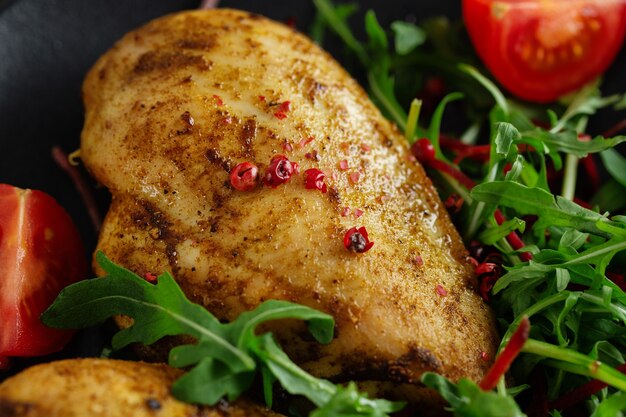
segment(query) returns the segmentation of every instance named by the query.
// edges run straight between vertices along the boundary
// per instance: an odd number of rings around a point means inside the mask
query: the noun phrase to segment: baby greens
[[[255,330],[260,324],[277,319],[297,319],[307,321],[309,332],[319,343],[328,343],[333,339],[334,321],[331,316],[307,307],[277,300],[266,301],[254,310],[241,314],[234,322],[223,324],[204,308],[189,301],[169,273],[162,273],[154,285],[111,261],[100,251],[95,258],[107,274],[103,278],[81,281],[64,289],[53,304],[42,316],[42,321],[48,326],[67,329],[82,328],[97,324],[115,315],[127,315],[133,318],[133,324],[115,334],[112,341],[113,349],[120,349],[132,343],[151,344],[165,336],[186,335],[195,338],[195,343],[181,345],[171,350],[169,360],[171,366],[190,369],[172,387],[173,395],[186,402],[214,405],[223,397],[233,400],[250,388],[258,374],[262,379],[266,402],[271,406],[274,382],[278,381],[287,392],[307,397],[318,409],[313,416],[333,415],[382,417],[402,408],[402,404],[379,399],[370,399],[352,385],[342,387],[309,374],[297,366],[282,350],[270,333],[256,335]]]
[[[570,405],[584,401],[587,415],[618,416],[626,407],[624,397],[626,377],[609,367],[623,365],[626,346],[626,283],[623,272],[626,262],[626,217],[606,210],[623,210],[626,205],[626,161],[614,147],[626,140],[624,136],[607,137],[587,134],[588,119],[602,108],[624,109],[625,96],[602,97],[597,84],[588,85],[550,108],[509,100],[491,80],[459,29],[444,19],[432,19],[419,26],[406,22],[393,22],[388,32],[379,24],[372,10],[365,15],[366,41],[360,43],[352,33],[347,18],[357,9],[337,8],[328,0],[313,0],[319,10],[316,30],[328,29],[340,37],[366,70],[369,94],[385,115],[404,131],[410,145],[428,139],[435,151],[434,159],[424,158],[421,150],[414,155],[427,167],[443,200],[463,201],[453,212],[453,220],[468,246],[481,249],[475,253],[482,295],[489,298],[503,329],[503,347],[522,316],[529,316],[533,323],[530,338],[512,371],[516,383],[531,387],[519,399],[525,410],[533,398],[543,398],[540,407],[560,416],[559,398],[583,392],[587,395],[566,402]],[[470,381],[462,380],[456,385],[437,375],[426,374],[422,382],[440,392],[457,416],[522,415],[502,381],[496,393],[483,392]],[[453,93],[439,92],[438,105],[432,107],[427,129],[417,123],[414,96],[428,89],[428,76],[444,81]],[[452,101],[463,98],[467,129],[456,138],[439,134],[444,110]],[[579,170],[589,177],[578,178],[580,160],[593,168],[600,157],[612,179],[598,188],[599,176],[591,169]],[[591,378],[604,379],[612,388],[575,390]],[[495,272],[494,264],[505,272],[499,278]],[[402,109],[411,108],[408,117]]]

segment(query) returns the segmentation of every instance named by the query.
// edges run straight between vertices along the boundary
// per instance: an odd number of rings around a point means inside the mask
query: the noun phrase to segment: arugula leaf
[[[341,408],[349,415],[380,417],[401,408],[403,404],[368,399],[366,395],[353,389],[348,396],[339,394],[342,389],[326,380],[316,378],[298,367],[281,349],[269,333],[258,335],[254,332],[258,326],[268,321],[287,318],[306,320],[313,337],[321,343],[329,343],[333,337],[334,321],[331,316],[308,307],[277,300],[266,301],[254,310],[241,314],[234,322],[222,324],[202,306],[189,302],[170,274],[166,272],[160,275],[154,286],[130,271],[111,262],[101,251],[95,257],[107,275],[101,278],[78,282],[64,289],[40,318],[48,326],[67,329],[85,327],[100,323],[112,316],[123,314],[133,318],[133,325],[114,334],[112,344],[114,349],[119,349],[131,343],[151,344],[165,336],[188,335],[196,339],[196,343],[180,345],[170,351],[169,364],[176,367],[194,367],[173,383],[172,392],[181,401],[213,405],[225,396],[232,401],[251,387],[257,373],[262,373],[266,401],[271,404],[271,387],[278,380],[288,392],[303,395],[319,407]]]
[[[516,402],[511,396],[501,395],[491,391],[483,391],[473,382],[467,379],[461,379],[456,385],[444,377],[434,373],[426,372],[421,379],[423,384],[438,391],[441,395],[450,405],[455,417],[522,417],[526,416],[519,408]]]
[[[320,45],[323,43],[325,32],[329,24],[321,13],[317,13],[315,17],[309,32],[311,39],[316,43]],[[330,6],[331,9],[336,18],[335,22],[343,22],[342,26],[347,27],[347,19],[355,13],[358,9],[358,4],[354,3],[349,3],[347,4],[340,4],[334,7]]]
[[[626,410],[626,392],[619,392],[602,401],[598,406],[594,412],[591,417],[623,417],[622,411]]]
[[[419,27],[412,23],[401,21],[396,21],[391,24],[391,27],[395,34],[395,49],[398,54],[402,55],[406,55],[425,42],[426,38],[425,32]]]
[[[327,23],[333,30],[357,56],[364,65],[369,61],[364,47],[354,36],[346,21],[348,15],[345,11],[341,12],[339,6],[335,7],[333,5],[329,0],[312,0],[316,7]]]
[[[487,90],[490,92],[504,116],[501,121],[507,121],[509,113],[510,115],[509,105],[506,99],[498,87],[490,80],[479,71],[475,68],[469,65],[465,64],[459,64],[459,68],[464,72],[471,76],[476,80]]]
[[[580,116],[589,116],[595,114],[598,110],[602,108],[618,102],[621,97],[617,95],[606,97],[602,97],[598,88],[598,82],[596,81],[565,97],[561,101],[569,103],[567,108],[559,120],[554,125],[550,132],[557,132],[563,129],[573,119]]]
[[[605,216],[582,207],[570,201],[539,188],[530,188],[516,182],[504,181],[494,181],[478,185],[471,190],[471,197],[479,201],[500,205],[513,208],[521,215],[539,215],[539,220],[535,226],[536,229],[544,230],[549,226],[559,226],[568,227],[602,236],[608,237],[610,235],[597,227],[597,222],[610,222]]]
[[[624,108],[624,96],[601,97],[598,81],[549,106],[524,104],[505,97],[473,55],[463,53],[462,29],[442,18],[420,23],[426,35],[424,41],[392,24],[396,48],[390,48],[382,42],[373,42],[372,37],[381,39],[385,31],[376,23],[375,31],[368,30],[370,41],[363,46],[370,61],[361,60],[368,74],[371,94],[383,113],[402,128],[406,117],[398,102],[408,105],[430,76],[440,77],[448,88],[446,92],[462,91],[468,99],[465,106],[471,127],[461,137],[458,149],[452,146],[440,150],[439,136],[443,111],[449,96],[439,106],[424,99],[424,114],[436,108],[426,129],[417,125],[417,104],[413,105],[409,129],[403,129],[410,144],[416,137],[428,137],[435,147],[437,161],[459,170],[471,179],[464,184],[431,166],[430,172],[443,197],[453,192],[463,197],[466,204],[453,218],[467,243],[476,238],[502,252],[505,273],[493,287],[491,302],[502,325],[514,326],[521,314],[535,315],[534,336],[546,342],[555,343],[543,353],[523,356],[513,371],[518,381],[524,382],[535,366],[547,372],[550,399],[555,398],[585,381],[571,373],[586,375],[596,359],[617,364],[626,345],[626,296],[621,288],[626,259],[626,217],[603,214],[606,209],[612,212],[626,208],[626,162],[613,148],[626,140],[624,136],[609,138],[598,137],[588,140],[583,136],[589,117],[603,107]],[[576,191],[576,186],[584,183],[584,177],[577,181],[578,159],[598,152],[612,177],[596,192],[589,210],[571,201],[578,196],[589,201],[588,195]],[[490,403],[473,409],[472,394],[462,395],[459,384],[453,384],[443,378],[433,382],[452,405],[455,415],[489,415]],[[464,146],[488,142],[491,146],[488,162],[466,157],[460,167],[451,163],[452,156],[474,150]],[[613,397],[614,388],[609,388],[589,403],[591,412]],[[498,226],[493,215],[497,207],[506,220]],[[533,259],[526,263],[516,256],[523,252],[532,253]],[[563,170],[561,196],[554,195],[552,190],[561,180]],[[625,387],[623,378],[612,374],[616,386]],[[614,283],[607,276],[607,270],[619,273]],[[479,183],[470,193],[467,184]],[[505,395],[505,388],[499,387],[500,398]],[[616,406],[606,405],[606,409],[615,412]],[[569,350],[577,350],[581,356],[571,355]],[[493,415],[504,415],[499,408]],[[569,291],[574,286],[582,291]],[[561,415],[553,409],[552,415]]]
[[[616,150],[612,149],[607,149],[600,153],[601,158],[605,167],[610,175],[619,183],[626,188],[626,158],[622,157]]]
[[[426,135],[435,149],[435,157],[439,160],[447,161],[447,159],[441,150],[439,143],[440,129],[444,111],[448,103],[464,98],[462,93],[452,93],[445,96],[440,102],[435,110],[431,119],[431,122],[427,130]]]
[[[564,152],[579,157],[584,157],[591,153],[596,153],[604,151],[626,141],[626,136],[618,136],[606,139],[600,136],[596,137],[589,141],[579,141],[577,132],[573,130],[566,130],[558,133],[554,133],[540,129],[533,129],[535,130],[523,132],[522,137],[522,142],[533,145],[538,150],[547,148],[547,152],[543,153]]]
[[[520,140],[521,135],[515,126],[509,123],[503,122],[495,124],[496,130],[496,135],[494,141],[496,155],[500,159],[506,159],[510,152],[512,145]]]
[[[597,206],[606,211],[614,212],[623,209],[626,205],[626,187],[612,179],[607,181],[606,181],[593,197],[590,202],[593,206]]]
[[[487,245],[493,245],[501,239],[505,237],[514,231],[519,231],[523,233],[525,228],[525,223],[522,219],[514,218],[506,221],[500,225],[484,229],[477,237],[480,241]]]
[[[351,382],[345,387],[339,387],[337,391],[326,404],[311,413],[309,417],[352,417],[363,416],[382,417],[387,413],[391,413],[401,410],[397,403],[393,403],[382,400],[371,400],[359,394],[355,382]]]

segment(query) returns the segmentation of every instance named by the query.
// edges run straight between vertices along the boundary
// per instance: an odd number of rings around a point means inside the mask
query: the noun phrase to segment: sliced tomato
[[[87,276],[87,262],[84,249],[78,232],[69,215],[52,197],[40,191],[24,190],[5,184],[0,185],[0,363],[6,363],[8,357],[39,356],[60,350],[69,340],[71,333],[45,327],[40,321],[39,316],[54,300],[62,288]]]
[[[622,44],[626,33],[626,0],[463,0],[463,18],[471,39],[480,57],[499,82],[512,93],[524,99],[539,102],[549,102],[577,89],[601,75],[614,59]]]

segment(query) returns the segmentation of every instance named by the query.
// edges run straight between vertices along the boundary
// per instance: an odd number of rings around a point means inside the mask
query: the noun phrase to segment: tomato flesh
[[[626,33],[626,0],[463,0],[463,17],[471,39],[480,57],[499,82],[512,93],[523,99],[538,102],[549,102],[577,89],[601,75],[614,59],[622,44]]]
[[[78,232],[70,217],[52,197],[40,191],[24,190],[5,184],[0,184],[0,314],[2,322],[0,329],[0,363],[5,363],[8,357],[38,356],[58,351],[67,343],[72,333],[46,327],[40,321],[39,316],[53,301],[61,289],[71,283],[85,278],[87,271],[85,252]]]

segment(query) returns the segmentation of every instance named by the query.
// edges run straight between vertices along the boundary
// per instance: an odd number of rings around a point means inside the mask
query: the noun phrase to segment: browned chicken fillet
[[[213,417],[280,417],[280,415],[262,407],[241,399],[229,404],[224,401],[213,407],[197,406],[180,402],[170,394],[171,384],[182,372],[165,365],[102,359],[75,359],[54,362],[35,366],[24,371],[0,384],[0,417],[84,417],[89,416],[112,417],[145,417],[149,416],[170,417],[190,417],[194,416]]]
[[[97,62],[83,83],[86,117],[80,154],[91,173],[112,192],[113,199],[97,246],[111,258],[141,275],[170,270],[190,299],[205,306],[222,320],[231,320],[267,299],[282,299],[304,304],[332,314],[336,320],[336,340],[324,347],[306,338],[303,326],[288,322],[271,326],[292,358],[313,374],[339,381],[353,379],[368,381],[373,390],[419,402],[425,394],[416,386],[423,371],[437,371],[455,380],[463,376],[478,380],[489,365],[481,356],[493,357],[497,338],[491,312],[475,292],[476,283],[465,249],[423,168],[410,157],[409,149],[396,128],[383,118],[364,92],[334,60],[305,37],[285,26],[246,12],[222,9],[181,13],[160,18],[127,35]],[[272,157],[281,154],[300,165],[300,173],[275,189],[262,183]],[[254,191],[236,191],[229,183],[229,171],[246,160],[259,166],[261,179]],[[344,248],[344,234],[354,226],[364,226],[375,245],[367,253],[355,253]],[[304,170],[316,167],[326,174],[327,192],[305,188]]]

